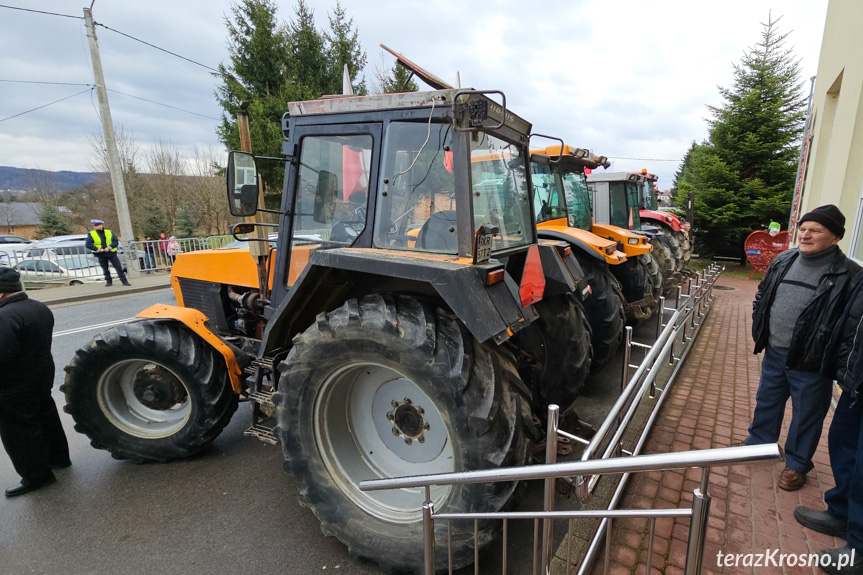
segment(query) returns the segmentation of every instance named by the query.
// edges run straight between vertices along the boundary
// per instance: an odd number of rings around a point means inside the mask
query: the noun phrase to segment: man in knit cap
[[[810,470],[832,395],[832,378],[820,374],[826,346],[851,293],[862,278],[861,267],[843,255],[837,244],[845,234],[845,217],[835,205],[824,205],[806,214],[799,220],[798,247],[781,253],[771,264],[759,286],[753,306],[753,336],[756,354],[765,350],[753,418],[745,445],[778,442],[788,397],[792,402],[792,417],[785,446],[786,465],[778,480],[779,488],[791,491],[802,487]]]
[[[22,286],[18,272],[9,268],[0,268],[0,375],[0,437],[16,471],[22,478],[20,484],[5,490],[6,497],[16,497],[56,482],[52,469],[71,466],[67,440],[51,392],[54,376],[54,364],[51,352],[52,335],[54,320],[52,312],[42,303],[29,299]]]

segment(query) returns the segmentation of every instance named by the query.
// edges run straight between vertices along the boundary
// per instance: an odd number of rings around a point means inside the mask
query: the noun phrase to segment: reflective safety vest
[[[97,250],[101,249],[107,246],[103,246],[101,242],[101,238],[96,230],[91,230],[90,235],[93,240],[95,246]],[[113,233],[109,230],[104,230],[105,235],[105,239],[108,245],[109,248],[113,240]],[[109,251],[116,252],[118,248],[114,247]]]

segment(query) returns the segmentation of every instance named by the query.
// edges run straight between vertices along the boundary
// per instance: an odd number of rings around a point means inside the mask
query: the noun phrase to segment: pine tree
[[[324,33],[328,63],[327,74],[327,94],[341,94],[344,65],[347,63],[351,79],[357,79],[367,64],[367,56],[358,39],[358,32],[353,23],[353,18],[348,18],[346,10],[337,2],[333,15],[329,17],[329,31]],[[367,91],[364,78],[352,85],[355,95],[365,95]]]
[[[799,60],[784,45],[788,35],[777,33],[778,20],[771,17],[764,26],[760,42],[745,52],[740,63],[734,66],[732,88],[719,88],[724,104],[711,108],[709,140],[700,146],[694,144],[675,179],[678,202],[684,192],[694,191],[696,225],[701,232],[699,252],[708,256],[716,253],[741,255],[744,238],[754,230],[763,228],[770,220],[787,221],[796,171],[797,147],[802,130],[805,101],[800,80]]]
[[[310,93],[312,98],[317,98],[329,92],[327,73],[328,67],[328,60],[325,51],[325,39],[323,34],[317,30],[314,19],[314,12],[309,8],[304,0],[298,0],[295,10],[295,18],[288,26],[289,56],[288,61],[289,67],[296,82],[306,88]],[[341,93],[341,84],[339,81],[339,89],[337,93]]]
[[[188,238],[196,235],[198,224],[198,220],[193,210],[190,206],[183,204],[178,211],[178,217],[175,226],[175,232],[179,237]]]
[[[411,73],[402,65],[396,62],[390,72],[390,75],[383,79],[382,86],[384,93],[397,93],[418,91],[419,87],[411,78]]]
[[[220,63],[218,77],[222,80],[215,93],[218,102],[224,111],[217,133],[222,143],[229,149],[241,149],[236,117],[243,103],[247,103],[252,144],[252,149],[257,155],[276,156],[280,154],[282,141],[281,120],[289,101],[307,99],[308,95],[292,79],[289,66],[289,38],[287,29],[278,23],[276,17],[276,4],[271,0],[242,0],[237,4],[231,4],[231,17],[225,18],[228,35],[229,63]],[[260,166],[266,189],[280,193],[283,168],[276,162],[268,162]]]
[[[38,238],[50,237],[61,235],[68,235],[72,233],[72,229],[67,217],[63,214],[54,206],[43,206],[42,210],[39,217],[40,224],[35,231]]]

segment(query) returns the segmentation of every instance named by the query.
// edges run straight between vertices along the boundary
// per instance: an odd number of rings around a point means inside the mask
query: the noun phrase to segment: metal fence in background
[[[143,273],[149,273],[154,271],[169,270],[172,266],[176,257],[182,253],[211,249],[222,247],[235,240],[230,234],[215,236],[192,238],[159,239],[146,241],[134,241],[129,243],[129,251],[134,254],[131,263],[132,268]]]
[[[26,288],[40,288],[103,282],[104,274],[99,261],[85,246],[85,239],[71,239],[50,243],[35,242],[31,244],[21,244],[19,249],[13,252],[0,252],[0,266],[18,269]],[[169,249],[170,240],[134,241],[127,244],[121,242],[118,248],[118,256],[125,271],[131,269],[141,272],[166,271],[170,269],[176,256],[181,253],[221,247],[235,240],[231,235],[192,238],[176,238],[175,249]],[[110,272],[115,279],[117,275],[111,265]]]

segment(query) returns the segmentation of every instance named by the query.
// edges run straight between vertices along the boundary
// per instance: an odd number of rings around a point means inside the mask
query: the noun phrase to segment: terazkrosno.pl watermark
[[[852,549],[850,554],[841,555],[837,560],[836,565],[832,565],[831,559],[828,555],[820,554],[796,554],[780,553],[777,548],[760,553],[724,553],[718,550],[717,557],[717,566],[734,567],[740,566],[747,567],[765,567],[772,566],[781,567],[786,566],[793,567],[797,566],[801,567],[832,566],[839,570],[853,564],[855,560],[855,550]]]

